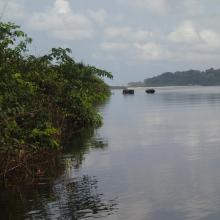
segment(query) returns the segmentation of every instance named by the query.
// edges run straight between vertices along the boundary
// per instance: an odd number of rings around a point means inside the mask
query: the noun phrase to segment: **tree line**
[[[128,84],[131,86],[185,86],[196,85],[209,86],[220,85],[220,69],[217,69],[211,68],[204,71],[195,70],[181,71],[174,72],[174,73],[170,72],[166,72],[157,76],[150,78],[145,79],[143,82],[132,82]]]

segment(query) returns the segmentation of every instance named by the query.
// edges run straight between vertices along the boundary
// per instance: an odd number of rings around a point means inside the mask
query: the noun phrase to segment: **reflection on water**
[[[104,217],[113,213],[116,209],[117,205],[115,199],[107,200],[103,194],[98,191],[98,181],[95,176],[83,175],[78,177],[74,177],[67,171],[74,169],[78,169],[81,165],[85,155],[88,154],[91,149],[104,149],[107,147],[107,143],[102,140],[98,137],[94,138],[94,129],[89,129],[81,132],[66,140],[65,146],[66,154],[62,160],[65,165],[66,163],[66,169],[62,171],[64,174],[60,177],[51,185],[38,186],[37,188],[18,188],[5,190],[1,189],[0,200],[0,219],[72,219],[72,220],[85,218],[87,219]]]
[[[131,220],[136,219],[145,220],[188,219],[192,220],[203,219],[220,219],[220,134],[220,116],[219,112],[220,106],[220,87],[190,87],[176,88],[170,87],[168,88],[156,88],[156,95],[147,95],[143,89],[136,89],[134,96],[122,96],[120,91],[116,91],[109,104],[102,110],[105,120],[105,124],[99,132],[101,136],[108,138],[108,148],[106,153],[90,153],[86,158],[82,172],[91,173],[101,179],[103,183],[100,187],[105,193],[118,196],[119,209],[117,214],[105,219]]]
[[[38,189],[20,189],[18,192],[9,190],[1,192],[0,200],[1,210],[1,219],[73,219],[90,218],[88,217],[96,218],[105,216],[111,214],[115,210],[116,205],[114,200],[104,201],[104,195],[98,192],[98,183],[96,179],[88,176],[84,176],[77,179],[70,180],[67,182],[56,183],[53,187],[45,186]]]
[[[108,103],[100,108],[104,118],[104,126],[97,131],[91,130],[84,131],[65,141],[66,151],[63,161],[66,167],[65,172],[52,185],[37,189],[22,190],[18,193],[11,191],[2,191],[0,197],[1,219],[84,219],[131,220],[220,220],[220,116],[219,112],[220,106],[220,87],[169,87],[156,89],[156,95],[147,95],[144,88],[136,89],[134,96],[123,96],[120,91],[115,91]]]
[[[96,218],[111,214],[114,209],[116,205],[114,200],[104,201],[104,196],[98,192],[97,180],[88,176],[84,176],[76,181],[70,182],[64,188],[62,184],[61,187],[56,187],[59,194],[60,200],[59,204],[60,217],[70,217],[73,219],[87,218],[89,217]],[[63,193],[66,192],[66,195]]]
[[[65,158],[68,162],[69,164],[71,160],[71,163],[76,169],[80,167],[82,164],[86,155],[89,154],[90,151],[94,149],[100,150],[104,150],[107,148],[108,144],[104,139],[97,134],[96,134],[94,129],[85,129],[78,133],[71,136],[67,139],[65,140],[63,144],[65,147]]]

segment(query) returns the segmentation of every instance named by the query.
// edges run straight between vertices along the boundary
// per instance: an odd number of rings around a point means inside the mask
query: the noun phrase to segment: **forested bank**
[[[167,72],[154,77],[145,79],[143,82],[132,82],[127,85],[132,86],[192,86],[196,85],[207,86],[215,86],[220,85],[220,69],[217,69],[211,68],[204,71],[194,70],[182,71],[178,71],[173,73],[171,72]]]
[[[96,110],[96,106],[106,100],[110,95],[110,90],[103,80],[104,77],[113,78],[110,73],[82,63],[75,62],[71,55],[71,49],[52,48],[50,53],[37,57],[28,53],[28,45],[33,41],[18,26],[12,23],[1,23],[0,24],[0,175],[1,181],[6,182],[14,181],[19,182],[27,181],[34,182],[40,176],[45,176],[48,171],[46,168],[55,163],[55,159],[58,152],[62,148],[61,143],[62,138],[69,129],[74,132],[86,127],[97,127],[101,125],[101,117]]]

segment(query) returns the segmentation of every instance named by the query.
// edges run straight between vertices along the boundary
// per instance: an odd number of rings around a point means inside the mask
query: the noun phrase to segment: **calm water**
[[[63,159],[66,168],[62,175],[57,178],[53,185],[37,189],[25,189],[18,191],[2,191],[0,195],[0,211],[1,219],[93,219],[120,220],[198,220],[220,220],[220,87],[170,87],[168,88],[158,88],[155,95],[147,95],[143,89],[135,89],[135,95],[122,96],[121,91],[115,91],[108,103],[100,108],[104,119],[104,124],[102,128],[96,131],[85,131],[66,143],[66,153]]]

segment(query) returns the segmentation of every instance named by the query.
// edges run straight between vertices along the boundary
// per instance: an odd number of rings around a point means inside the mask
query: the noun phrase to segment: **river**
[[[104,125],[98,130],[87,130],[69,140],[65,144],[65,154],[62,160],[65,168],[52,184],[39,187],[34,189],[5,190],[0,193],[0,219],[95,219],[120,220],[220,220],[220,87],[197,87],[166,87],[156,88],[156,94],[146,94],[144,88],[135,88],[135,95],[122,95],[121,90],[114,90],[110,100],[99,109],[104,119]]]

